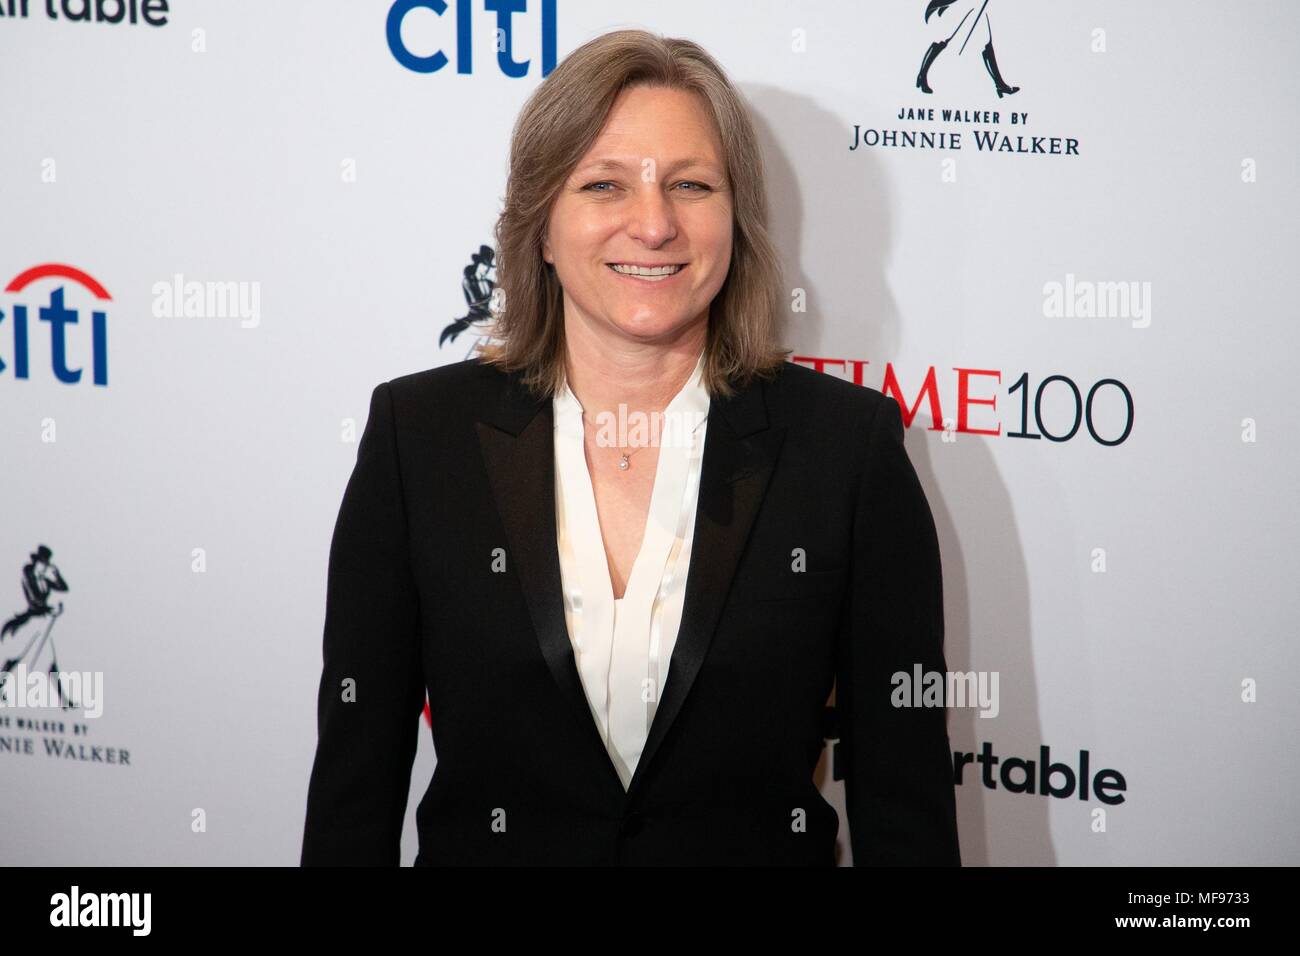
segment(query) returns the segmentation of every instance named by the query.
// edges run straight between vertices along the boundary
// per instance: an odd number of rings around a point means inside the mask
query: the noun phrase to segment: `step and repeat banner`
[[[799,364],[894,395],[905,409],[908,447],[934,511],[943,553],[952,737],[963,861],[972,865],[1300,863],[1297,668],[1298,419],[1291,384],[1297,348],[1299,10],[1290,2],[806,0],[330,0],[0,0],[0,223],[0,655],[14,691],[0,708],[0,822],[6,864],[297,864],[313,750],[329,540],[375,384],[466,358],[488,333],[496,269],[492,230],[504,192],[509,133],[523,101],[572,48],[608,30],[637,27],[697,41],[717,58],[750,103],[768,164],[774,231],[790,286],[785,338]],[[817,783],[841,814],[842,863],[851,862],[832,711]],[[415,857],[414,813],[437,758],[426,723],[412,777],[403,862]],[[928,675],[913,675],[916,701],[932,686]]]

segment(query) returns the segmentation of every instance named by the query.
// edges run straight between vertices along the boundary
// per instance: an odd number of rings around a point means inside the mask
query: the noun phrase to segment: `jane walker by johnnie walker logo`
[[[976,152],[1079,157],[1079,140],[1073,136],[1028,133],[1029,112],[987,109],[982,105],[935,105],[928,101],[958,88],[967,97],[977,76],[982,75],[983,99],[994,93],[999,101],[1022,90],[1005,78],[995,50],[991,15],[992,0],[928,0],[923,19],[930,33],[913,85],[919,92],[917,101],[900,106],[893,121],[900,125],[892,128],[854,124],[849,151],[864,147],[960,151],[974,145]],[[983,66],[978,71],[966,68],[976,48]]]
[[[478,252],[471,254],[470,261],[462,270],[461,289],[467,308],[466,314],[452,320],[442,331],[439,338],[439,348],[454,342],[464,332],[472,330],[467,358],[471,356],[479,344],[489,339],[492,320],[492,298],[496,288],[495,273],[495,250],[487,245],[480,245]]]
[[[7,616],[0,625],[0,758],[44,755],[48,757],[90,763],[131,766],[129,749],[92,742],[93,730],[98,730],[105,703],[103,673],[99,671],[67,671],[60,667],[53,630],[65,615],[65,596],[72,592],[60,569],[53,563],[53,549],[40,543],[21,569],[23,609]],[[61,628],[59,641],[69,635]]]

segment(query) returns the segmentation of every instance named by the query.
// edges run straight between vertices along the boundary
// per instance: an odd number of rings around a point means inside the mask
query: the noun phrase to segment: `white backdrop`
[[[103,674],[102,716],[0,708],[4,861],[13,864],[296,864],[314,742],[329,537],[374,384],[465,357],[474,330],[440,346],[445,327],[468,310],[462,272],[490,234],[503,195],[508,137],[521,103],[542,79],[545,20],[560,57],[603,31],[635,25],[701,42],[751,102],[768,161],[776,236],[795,300],[786,338],[803,363],[880,388],[889,364],[909,408],[933,369],[940,419],[921,401],[906,438],[942,536],[949,667],[999,673],[999,714],[956,709],[950,722],[953,749],[1075,765],[1087,750],[1091,771],[1123,775],[1123,802],[1009,792],[997,766],[988,788],[971,764],[958,790],[963,859],[970,864],[1299,863],[1296,672],[1298,601],[1289,554],[1298,540],[1294,403],[1298,10],[1283,0],[1038,3],[991,0],[985,11],[1004,80],[1021,88],[999,98],[982,60],[985,20],[959,54],[970,19],[916,89],[917,70],[931,40],[948,35],[969,6],[961,1],[927,24],[924,0],[531,0],[512,20],[520,77],[504,72],[493,49],[495,18],[482,0],[411,11],[401,24],[402,44],[426,57],[441,47],[450,64],[434,73],[404,67],[385,38],[391,2],[172,2],[159,24],[78,22],[0,1],[0,621],[27,610],[23,569],[43,544],[67,588],[50,634],[63,669]],[[1010,437],[1009,432],[1065,434],[1074,420],[1073,383],[1121,382],[1133,400],[1132,428],[1124,441],[1103,445],[1083,426],[1067,441]],[[1091,408],[1095,431],[1110,442],[1127,421],[1121,388],[1102,385]],[[422,731],[402,860],[415,856],[414,811],[436,759]],[[230,309],[165,291],[184,282],[234,283]],[[1042,137],[1042,153],[981,150],[977,136]],[[903,133],[961,134],[960,149],[905,145]],[[819,767],[823,790],[840,808],[844,862],[849,862],[841,784]],[[472,67],[457,73],[456,23],[469,19]],[[17,655],[41,617],[0,642],[0,657]],[[59,290],[77,322],[40,317]],[[98,385],[91,312],[104,312]],[[1069,288],[1071,308],[1055,314],[1052,283]],[[900,118],[900,110],[934,108],[934,117]],[[968,372],[964,429],[959,368]]]

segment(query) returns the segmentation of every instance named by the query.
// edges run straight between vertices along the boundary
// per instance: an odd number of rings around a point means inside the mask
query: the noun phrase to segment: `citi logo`
[[[447,14],[449,4],[443,0],[395,0],[387,13],[386,36],[390,51],[399,64],[416,73],[435,73],[447,67],[451,60],[441,47],[428,54],[415,53],[408,45],[408,40],[421,36],[432,14],[438,18],[435,29],[441,34],[454,23],[455,35],[454,55],[457,74],[471,74],[473,70],[473,32],[476,21],[486,28],[489,22],[494,36],[497,65],[502,74],[511,78],[521,78],[528,75],[532,59],[516,60],[514,45],[514,14],[529,15],[530,0],[481,0],[481,13],[493,15],[493,20],[472,15],[476,4],[471,0],[455,0],[454,22]],[[547,76],[556,67],[556,0],[533,0],[533,9],[540,7],[541,77]],[[418,10],[427,12],[414,16],[407,16]]]
[[[108,386],[108,317],[103,304],[112,301],[105,287],[86,272],[65,264],[49,263],[32,267],[13,278],[3,289],[6,294],[19,295],[35,283],[51,279],[56,280],[48,295],[47,304],[36,307],[36,320],[48,326],[49,360],[54,377],[61,383],[73,385],[83,383],[84,363],[88,361],[94,386]],[[7,313],[0,302],[0,343],[4,341],[7,322],[11,345],[8,362],[0,345],[0,377],[9,372],[16,379],[30,379],[33,339],[44,338],[39,327],[32,328],[28,304],[13,304]],[[82,323],[83,310],[74,306],[89,298],[89,323]],[[74,355],[79,357],[79,365],[71,365]],[[67,281],[75,284],[70,290]]]
[[[81,894],[77,885],[73,885],[69,893],[56,893],[51,898],[50,925],[58,927],[131,927],[134,936],[148,936],[151,929],[151,892]]]

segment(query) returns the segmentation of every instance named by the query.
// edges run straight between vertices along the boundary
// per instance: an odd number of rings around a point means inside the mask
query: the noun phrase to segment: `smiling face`
[[[624,90],[616,100],[603,130],[563,186],[552,207],[542,254],[554,266],[563,290],[566,323],[583,322],[596,335],[610,334],[642,342],[672,342],[685,330],[707,320],[709,306],[726,279],[731,260],[733,208],[720,139],[701,101],[693,94],[674,89],[639,87]]]

